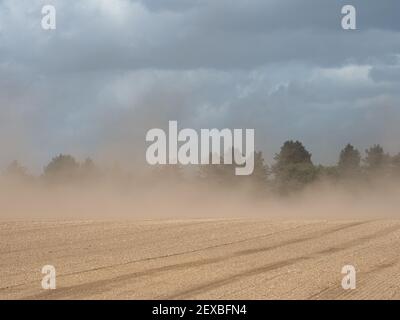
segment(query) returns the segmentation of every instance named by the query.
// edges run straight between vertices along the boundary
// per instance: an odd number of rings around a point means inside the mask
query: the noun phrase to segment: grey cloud
[[[344,1],[312,0],[294,1],[200,1],[174,1],[170,2],[117,0],[120,6],[112,10],[91,0],[68,4],[62,0],[52,0],[58,9],[58,31],[50,35],[39,28],[38,17],[32,8],[36,7],[38,12],[43,1],[22,1],[17,5],[9,0],[3,0],[1,19],[3,23],[0,48],[3,58],[34,65],[41,69],[56,72],[108,69],[108,70],[153,68],[172,69],[217,68],[225,69],[240,68],[255,68],[272,62],[301,61],[311,64],[341,65],[350,59],[358,63],[387,54],[400,52],[400,44],[397,40],[400,23],[396,17],[400,4],[396,1],[387,1],[382,5],[375,1],[355,1],[359,14],[359,29],[355,32],[342,31],[340,9]],[[11,14],[7,11],[15,12],[18,8],[22,14]],[[177,8],[191,8],[182,11]]]
[[[397,17],[400,7],[399,1],[352,1],[358,12],[358,31],[345,31],[340,28],[340,9],[347,1],[314,0],[290,1],[281,0],[251,1],[206,0],[140,1],[119,0],[111,1],[89,0],[71,2],[64,0],[2,0],[0,4],[0,142],[1,149],[0,166],[15,158],[28,159],[39,169],[50,156],[60,152],[69,152],[82,157],[90,155],[101,158],[119,157],[128,163],[144,161],[145,131],[152,127],[165,127],[168,120],[178,120],[181,127],[251,127],[256,129],[257,146],[265,152],[269,161],[285,139],[302,139],[313,153],[315,162],[334,163],[341,145],[352,141],[362,149],[370,143],[381,143],[392,152],[400,151],[398,140],[400,116],[399,109],[400,21]],[[57,31],[47,33],[40,28],[41,4],[53,3],[57,9]]]
[[[381,82],[381,81],[388,82],[396,82],[394,83],[400,82],[400,67],[396,66],[377,66],[372,69],[370,73],[371,77],[374,81]]]

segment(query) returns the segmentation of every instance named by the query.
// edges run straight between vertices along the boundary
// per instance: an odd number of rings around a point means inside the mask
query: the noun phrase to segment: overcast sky
[[[125,164],[145,161],[145,132],[154,127],[165,127],[169,120],[178,120],[179,127],[208,128],[255,128],[256,148],[264,152],[269,163],[285,139],[300,139],[313,155],[314,163],[332,164],[336,162],[340,149],[350,141],[362,151],[371,144],[379,143],[392,153],[400,153],[400,0],[355,0],[347,1],[323,0],[92,0],[0,0],[0,167],[16,158],[33,171],[39,171],[55,153],[71,153],[81,159],[90,156],[101,161],[117,161]],[[44,4],[53,4],[57,11],[57,30],[46,31],[41,28],[41,9]],[[351,3],[357,8],[357,30],[342,30],[341,25],[341,7]]]

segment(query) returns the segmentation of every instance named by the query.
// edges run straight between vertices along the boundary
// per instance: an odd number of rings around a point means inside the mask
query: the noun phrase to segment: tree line
[[[348,144],[343,148],[338,156],[337,164],[332,166],[315,165],[312,160],[312,155],[300,141],[289,140],[285,142],[274,158],[274,163],[270,166],[266,163],[262,151],[254,152],[254,172],[249,176],[235,176],[235,170],[236,164],[222,164],[202,165],[197,169],[196,173],[189,178],[185,176],[183,167],[179,165],[166,165],[157,167],[146,179],[148,185],[160,183],[181,182],[197,182],[214,184],[221,187],[232,188],[244,185],[253,187],[260,192],[267,189],[281,194],[285,194],[300,190],[312,183],[323,179],[335,182],[360,182],[371,181],[378,178],[395,177],[400,176],[400,153],[394,156],[389,155],[379,144],[372,146],[366,150],[364,156],[353,145]],[[3,171],[3,177],[19,181],[35,181],[39,180],[44,183],[55,184],[64,184],[90,182],[97,182],[106,176],[125,183],[134,183],[134,175],[126,172],[117,167],[107,170],[101,169],[89,158],[80,163],[71,155],[60,154],[52,159],[44,168],[41,176],[36,177],[28,173],[25,167],[15,160]]]
[[[366,183],[382,178],[400,178],[400,153],[394,156],[385,152],[381,145],[377,144],[365,150],[364,158],[360,151],[350,144],[347,144],[339,153],[336,165],[329,166],[315,165],[312,161],[312,155],[300,141],[289,140],[284,143],[281,148],[279,153],[275,154],[274,163],[270,166],[267,165],[263,156],[262,152],[255,152],[254,159],[254,171],[252,175],[248,177],[239,177],[235,176],[233,167],[228,165],[207,166],[201,169],[202,176],[208,180],[216,180],[222,183],[226,183],[231,186],[237,183],[246,182],[250,181],[252,185],[263,188],[263,187],[282,194],[300,190],[314,182],[324,180],[334,183],[348,183],[352,182],[357,183]]]

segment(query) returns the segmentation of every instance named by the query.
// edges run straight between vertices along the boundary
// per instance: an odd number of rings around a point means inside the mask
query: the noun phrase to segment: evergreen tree
[[[341,151],[338,164],[338,169],[340,174],[346,176],[356,174],[360,172],[360,168],[361,158],[360,152],[356,149],[351,144],[347,144],[347,146]]]
[[[273,167],[273,174],[274,172],[276,186],[280,192],[285,193],[294,190],[300,189],[305,185],[315,180],[318,172],[311,161],[311,153],[308,152],[301,142],[297,141],[286,141],[281,148],[280,153],[275,156],[276,163]]]

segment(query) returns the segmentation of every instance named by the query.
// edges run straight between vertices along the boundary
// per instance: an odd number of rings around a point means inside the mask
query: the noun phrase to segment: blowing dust
[[[379,179],[366,183],[333,183],[329,181],[318,181],[296,192],[282,195],[267,187],[261,190],[252,185],[244,185],[237,187],[204,182],[187,182],[165,181],[155,183],[144,178],[124,183],[108,180],[85,183],[59,184],[34,181],[19,181],[4,178],[0,180],[0,220],[37,219],[182,219],[219,218],[252,218],[301,220],[306,219],[373,219],[400,218],[400,186],[395,179]]]

